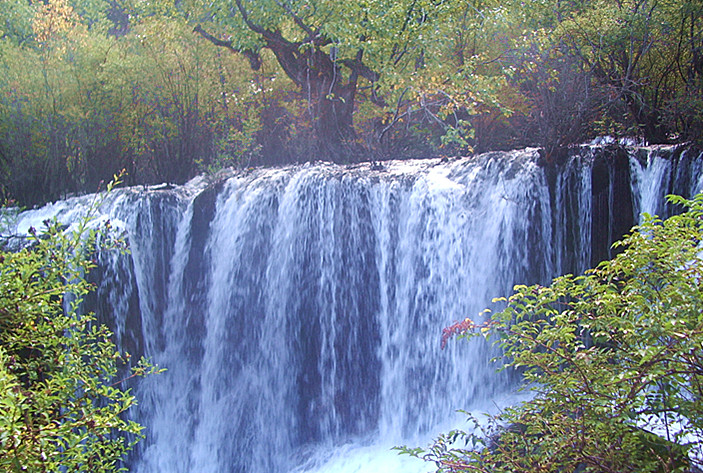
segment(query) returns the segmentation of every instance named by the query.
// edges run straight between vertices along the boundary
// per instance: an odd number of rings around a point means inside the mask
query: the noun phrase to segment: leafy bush
[[[92,289],[84,277],[94,265],[90,258],[99,240],[103,246],[118,250],[121,242],[109,240],[109,221],[95,229],[89,213],[74,232],[65,232],[58,223],[47,221],[43,233],[30,228],[30,245],[18,252],[0,252],[0,471],[9,472],[104,472],[117,470],[120,459],[140,437],[141,426],[125,418],[125,412],[136,400],[117,380],[118,372],[130,377],[155,372],[154,368],[142,359],[130,373],[127,369],[128,355],[122,356],[111,341],[109,330],[95,322],[94,315],[80,312],[81,298]]]
[[[703,438],[703,335],[703,195],[691,201],[672,196],[670,200],[688,210],[663,222],[652,216],[619,243],[620,255],[581,276],[568,275],[555,279],[550,286],[517,286],[505,309],[491,316],[485,324],[475,324],[467,320],[445,330],[445,338],[459,332],[470,338],[477,336],[495,337],[503,350],[502,365],[522,375],[525,385],[534,391],[534,398],[495,417],[485,426],[473,433],[455,432],[441,436],[429,450],[404,448],[405,452],[435,462],[439,471],[521,472],[682,472],[701,461],[700,445]],[[459,440],[475,445],[471,448],[456,448]]]

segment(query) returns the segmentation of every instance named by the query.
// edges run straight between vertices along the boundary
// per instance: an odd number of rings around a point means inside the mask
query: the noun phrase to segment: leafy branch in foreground
[[[688,211],[663,221],[649,216],[617,245],[623,252],[581,276],[568,275],[555,279],[550,286],[516,286],[504,310],[492,315],[486,324],[475,324],[468,320],[446,329],[444,340],[458,333],[469,338],[477,336],[493,337],[503,350],[502,366],[519,371],[535,397],[490,419],[481,427],[477,421],[474,433],[454,432],[439,437],[428,450],[401,448],[403,452],[435,463],[439,472],[519,472],[687,472],[701,466],[703,432],[703,280],[703,195],[690,201],[677,197],[668,198]]]
[[[96,321],[92,314],[83,314],[79,309],[82,299],[93,287],[83,278],[94,266],[91,257],[100,245],[100,251],[121,250],[122,242],[110,239],[108,222],[96,228],[91,222],[102,199],[96,199],[74,232],[65,232],[57,222],[46,221],[42,233],[30,228],[30,245],[16,252],[0,252],[0,470],[8,472],[109,472],[118,469],[118,462],[140,437],[141,426],[124,418],[124,412],[136,402],[130,391],[122,389],[119,379],[129,362],[129,356],[120,354],[110,339],[111,333]],[[128,376],[152,374],[158,370],[142,359]]]

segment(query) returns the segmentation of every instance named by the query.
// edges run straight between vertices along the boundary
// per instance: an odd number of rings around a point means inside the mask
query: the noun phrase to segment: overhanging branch
[[[236,53],[240,53],[246,57],[249,61],[251,68],[256,71],[261,67],[261,60],[258,53],[250,49],[238,49],[233,46],[233,42],[230,40],[223,40],[218,38],[206,31],[198,24],[193,31],[212,43],[216,46],[225,48]]]

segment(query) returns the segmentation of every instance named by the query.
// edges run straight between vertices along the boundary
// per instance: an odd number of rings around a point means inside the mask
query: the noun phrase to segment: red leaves
[[[445,327],[442,331],[441,345],[441,349],[444,349],[449,338],[458,335],[466,333],[470,331],[473,331],[480,326],[475,324],[471,319],[467,318],[462,321],[456,322],[448,327]]]

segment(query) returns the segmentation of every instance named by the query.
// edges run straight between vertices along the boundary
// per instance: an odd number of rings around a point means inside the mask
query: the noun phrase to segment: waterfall
[[[388,450],[398,444],[425,444],[438,432],[463,425],[458,409],[488,410],[508,401],[515,382],[489,361],[498,354],[488,343],[451,341],[443,351],[440,347],[441,328],[468,317],[479,321],[494,297],[508,295],[514,283],[547,283],[557,274],[581,272],[609,254],[611,243],[636,222],[640,212],[671,213],[662,196],[673,191],[688,196],[701,189],[700,158],[674,148],[649,148],[614,151],[607,147],[587,146],[574,149],[557,162],[545,163],[536,149],[488,154],[455,160],[389,161],[381,168],[320,164],[244,171],[195,180],[174,189],[138,187],[114,191],[100,212],[128,236],[131,255],[101,254],[92,307],[114,329],[116,342],[134,355],[145,355],[168,371],[141,381],[134,388],[140,404],[132,416],[146,427],[146,437],[129,460],[131,470],[140,473],[338,471],[426,471],[426,465]],[[21,232],[50,215],[70,222],[92,198],[87,195],[21,214],[16,230]]]

